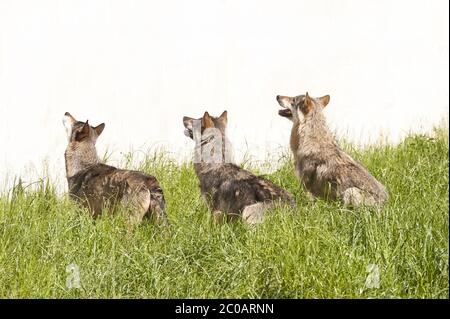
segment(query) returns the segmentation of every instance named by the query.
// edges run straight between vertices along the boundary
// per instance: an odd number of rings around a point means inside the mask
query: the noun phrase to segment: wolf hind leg
[[[140,224],[147,212],[150,204],[150,193],[147,189],[142,189],[132,193],[125,201],[129,207],[129,212],[128,216],[129,228],[131,229]]]
[[[344,205],[352,207],[356,207],[364,205],[369,206],[374,206],[376,205],[376,201],[373,196],[368,193],[367,192],[356,187],[352,187],[345,190],[342,195],[342,199],[344,203]]]
[[[218,225],[223,224],[227,221],[227,217],[226,213],[223,212],[219,210],[214,210],[212,213],[212,220],[213,224],[214,224]]]
[[[262,223],[264,219],[265,212],[269,209],[273,207],[273,203],[269,203],[259,202],[254,204],[246,206],[243,211],[242,213],[242,217],[244,221],[250,225],[254,225]]]
[[[305,192],[305,196],[307,200],[307,201],[312,202],[313,202],[317,199],[316,198],[311,192],[306,190]]]

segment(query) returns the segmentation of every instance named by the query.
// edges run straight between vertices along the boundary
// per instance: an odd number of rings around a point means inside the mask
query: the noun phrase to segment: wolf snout
[[[285,96],[279,95],[278,94],[276,98],[277,100],[277,101],[281,107],[285,108],[289,108],[290,104],[288,98]]]
[[[283,96],[279,95],[277,95],[276,98],[277,101],[280,106],[285,107],[285,106],[283,102]]]

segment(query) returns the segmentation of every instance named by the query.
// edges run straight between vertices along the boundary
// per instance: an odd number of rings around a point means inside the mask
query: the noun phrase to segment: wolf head
[[[91,143],[95,144],[97,139],[103,131],[106,125],[103,123],[95,127],[89,126],[88,120],[85,122],[77,121],[69,112],[65,112],[63,119],[63,124],[65,128],[69,144],[72,143]]]
[[[102,132],[106,124],[103,123],[95,127],[89,125],[88,121],[84,122],[77,121],[70,113],[66,112],[63,118],[63,122],[66,132],[68,140],[68,144],[65,152],[66,172],[68,178],[74,175],[90,166],[99,162],[99,160],[95,146],[97,139]]]
[[[196,119],[185,116],[183,118],[183,122],[185,129],[184,134],[194,140],[196,144],[196,155],[195,162],[205,162],[222,163],[225,161],[230,160],[230,148],[226,138],[227,116],[227,111],[225,111],[218,117],[211,116],[207,111],[201,118]]]
[[[196,119],[186,116],[183,117],[183,123],[185,127],[185,135],[194,140],[194,130],[196,129],[201,131],[195,133],[203,134],[207,129],[215,128],[219,130],[224,137],[225,133],[227,124],[227,111],[225,111],[218,117],[210,116],[208,112],[206,111],[203,116],[203,117]]]
[[[279,95],[276,97],[278,102],[283,108],[278,112],[280,116],[285,117],[294,122],[294,123],[299,122],[301,118],[306,118],[310,115],[316,113],[314,112],[321,111],[329,102],[330,98],[329,94],[318,98],[309,97],[308,91],[305,95],[300,95],[293,97],[283,96]]]

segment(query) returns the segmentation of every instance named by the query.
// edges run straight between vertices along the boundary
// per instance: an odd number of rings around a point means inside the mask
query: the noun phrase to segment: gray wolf
[[[277,100],[282,109],[278,111],[280,116],[287,118],[293,122],[290,139],[290,147],[294,156],[295,171],[310,196],[324,198],[330,200],[341,200],[346,206],[358,206],[363,205],[378,206],[388,201],[388,194],[385,187],[370,174],[366,168],[343,151],[339,146],[327,126],[322,110],[328,104],[330,99],[329,94],[319,98],[311,97],[307,94],[291,97],[278,95]]]
[[[69,196],[89,209],[95,218],[101,214],[105,206],[113,208],[118,204],[123,204],[131,208],[129,217],[132,225],[138,224],[145,218],[151,217],[156,220],[158,224],[167,224],[167,219],[163,192],[156,177],[137,171],[119,169],[102,163],[98,157],[95,144],[105,127],[104,123],[94,127],[90,126],[88,122],[77,121],[70,113],[66,112],[63,119],[63,123],[67,133],[68,143],[65,153],[66,174],[69,188]]]
[[[213,220],[217,222],[234,220],[241,216],[244,221],[252,225],[262,222],[265,212],[279,203],[295,206],[294,198],[290,193],[266,179],[256,175],[234,164],[229,162],[229,143],[226,137],[227,117],[227,110],[218,117],[210,116],[208,112],[204,113],[203,117],[196,119],[185,116],[183,120],[186,135],[195,141],[196,157],[194,161],[194,168],[200,182],[201,193],[213,215]]]

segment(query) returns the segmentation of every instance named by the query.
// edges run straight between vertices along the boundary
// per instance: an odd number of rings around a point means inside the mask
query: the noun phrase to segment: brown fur
[[[222,141],[222,159],[217,163],[211,163],[203,160],[194,164],[195,170],[200,182],[201,193],[207,204],[211,210],[215,221],[226,220],[232,220],[238,217],[250,224],[254,224],[262,222],[266,211],[278,203],[285,203],[292,206],[295,206],[294,198],[290,193],[264,178],[256,175],[234,164],[227,161],[225,148],[230,147],[226,137],[227,114],[226,111],[219,117],[211,117],[207,111],[202,118],[198,119],[201,123],[201,130],[202,134],[207,128],[214,128],[220,130]],[[193,132],[193,125],[194,119],[189,117],[184,117],[183,122],[186,129],[185,134],[191,138],[197,134]],[[202,140],[197,142],[196,148],[204,149],[209,147],[214,141],[209,139],[202,135]]]
[[[308,192],[314,196],[332,200],[338,199],[350,206],[368,205],[377,206],[385,203],[388,199],[388,194],[384,186],[373,177],[362,164],[352,158],[340,148],[327,126],[322,110],[329,102],[330,98],[328,95],[320,98],[313,98],[307,94],[294,97],[277,96],[277,100],[284,109],[279,111],[280,116],[289,118],[293,123],[290,140],[290,146],[294,156],[296,174]]]
[[[165,201],[163,193],[156,178],[141,172],[129,170],[123,170],[101,163],[96,152],[95,143],[104,128],[104,123],[96,127],[89,126],[88,121],[84,122],[77,121],[67,112],[64,117],[64,121],[69,141],[65,152],[66,172],[70,197],[74,199],[90,209],[94,217],[99,216],[107,205],[113,211],[119,202],[131,208],[129,217],[132,224],[137,224],[147,217],[154,217],[161,224],[167,224],[167,219],[165,208]]]

